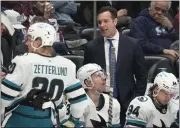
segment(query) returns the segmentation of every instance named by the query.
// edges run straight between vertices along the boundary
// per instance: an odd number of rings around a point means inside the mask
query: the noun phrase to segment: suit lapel
[[[99,38],[98,43],[98,45],[97,50],[99,55],[97,56],[99,56],[99,60],[101,64],[100,64],[105,71],[106,69],[106,65],[105,52],[104,42],[104,38],[103,37]]]
[[[119,34],[119,40],[118,51],[117,62],[116,66],[117,65],[116,71],[118,71],[120,64],[122,53],[122,51],[124,51],[123,47],[123,43],[125,39],[124,40],[124,36],[120,33]],[[126,50],[127,50],[127,49],[126,48]]]

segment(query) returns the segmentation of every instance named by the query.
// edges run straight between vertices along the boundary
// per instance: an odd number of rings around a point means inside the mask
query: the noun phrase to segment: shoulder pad
[[[140,106],[145,106],[146,108],[147,105],[152,103],[152,101],[149,96],[139,96],[135,98],[130,102],[133,104]]]
[[[152,101],[149,96],[140,96],[135,98],[131,101],[131,102],[128,109],[131,111],[132,108],[132,110],[139,109],[141,114],[141,112],[149,113],[152,109],[153,111],[154,105]]]

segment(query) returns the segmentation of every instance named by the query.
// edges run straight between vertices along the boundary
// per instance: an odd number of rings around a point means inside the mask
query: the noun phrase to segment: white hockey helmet
[[[54,42],[56,39],[56,32],[53,26],[47,23],[38,22],[38,23],[33,24],[29,27],[27,35],[30,35],[31,37],[31,41],[33,42],[38,38],[40,38],[42,41],[42,46],[41,44],[40,48],[44,46],[52,46]]]
[[[82,86],[85,88],[92,89],[92,87],[87,87],[84,82],[86,81],[84,80],[88,80],[92,81],[91,76],[93,74],[99,71],[103,72],[102,75],[104,75],[105,78],[105,74],[102,68],[100,68],[102,67],[94,63],[89,63],[91,64],[87,64],[81,67],[77,72],[77,77],[81,82]]]
[[[160,72],[155,78],[154,82],[154,86],[155,84],[158,85],[159,91],[162,89],[170,93],[176,94],[177,93],[179,89],[179,85],[177,80],[175,76],[171,73],[169,73],[162,71],[164,72]]]

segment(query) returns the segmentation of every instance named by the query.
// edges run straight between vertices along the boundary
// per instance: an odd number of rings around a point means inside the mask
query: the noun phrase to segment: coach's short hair
[[[111,14],[112,19],[118,18],[117,17],[117,11],[114,7],[110,6],[105,6],[103,7],[98,11],[98,15],[104,12],[109,11]]]

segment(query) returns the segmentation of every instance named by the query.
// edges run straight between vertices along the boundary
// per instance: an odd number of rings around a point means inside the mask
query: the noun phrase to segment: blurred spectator
[[[21,15],[17,12],[13,10],[5,10],[4,12],[9,19],[11,23],[15,30],[16,41],[16,45],[20,44],[23,39],[24,39],[24,35],[26,31],[26,27],[21,24],[26,20],[26,17],[22,15]]]
[[[31,20],[30,25],[31,25],[35,23],[42,22],[49,23],[48,19],[42,16],[36,16]]]
[[[53,17],[53,11],[54,13],[53,9],[54,10],[53,4],[49,3],[51,2],[43,1],[33,1],[32,4],[33,2],[32,7],[32,9],[35,16],[45,16],[43,17],[48,18]]]
[[[94,9],[93,5],[93,1],[81,1],[80,4],[80,8],[77,14],[77,22],[81,24],[82,26],[86,26],[91,27],[93,26],[93,7]],[[97,5],[97,13],[99,9],[104,6],[110,6],[110,5],[109,1],[96,1]]]
[[[56,16],[58,23],[59,24],[61,25],[62,23],[62,25],[73,24],[75,23],[73,19],[71,18],[74,17],[76,15],[77,11],[77,7],[74,1],[51,1],[52,5],[53,4],[55,9],[55,13],[54,13]]]
[[[11,62],[12,57],[13,59],[13,54],[14,44],[13,46],[12,42],[8,42],[5,38],[3,38],[3,36],[6,37],[10,36],[9,37],[13,35],[15,30],[14,29],[11,23],[7,17],[6,18],[5,14],[1,13],[1,53],[0,53],[2,58],[1,59],[1,65],[2,65],[7,68]]]
[[[26,21],[24,22],[23,23],[24,26],[28,27],[29,25],[29,16],[32,15],[33,15],[32,8],[32,1],[1,1],[1,7],[2,5],[1,11],[4,11],[8,9],[12,9],[12,10],[16,11],[22,15],[24,15],[26,17]]]
[[[21,15],[17,12],[13,10],[5,10],[4,13],[8,18],[12,25],[15,31],[12,36],[8,34],[4,34],[2,35],[3,39],[2,38],[3,42],[5,42],[7,43],[4,43],[4,47],[6,47],[4,52],[7,52],[6,50],[8,49],[8,53],[5,54],[9,56],[5,59],[8,59],[7,62],[10,63],[12,58],[13,58],[17,55],[16,50],[16,46],[20,45],[24,39],[24,36],[26,31],[26,27],[22,25],[22,21],[23,23],[26,19],[27,18],[23,16],[25,15]],[[8,66],[8,65],[9,64],[5,65]]]
[[[1,36],[5,34],[10,34],[12,36],[13,35],[15,31],[10,21],[7,17],[2,11],[1,13]]]
[[[132,19],[130,16],[126,16],[129,14],[128,13],[127,9],[120,9],[117,13],[118,20],[117,25],[117,29],[120,29],[121,27],[125,27],[129,28],[130,23],[131,25]]]
[[[138,1],[112,1],[112,6],[116,8],[118,10],[120,10],[124,8],[128,10],[128,15],[133,18],[137,17],[137,16],[141,9],[140,8],[140,3],[143,1],[136,2]]]
[[[149,9],[145,9],[141,11],[140,15],[134,20],[131,27],[130,28],[130,34],[132,37],[140,39],[140,44],[145,54],[160,54],[162,53],[176,57],[178,56],[178,53],[173,50],[171,50],[169,49],[171,44],[179,38],[177,33],[176,32],[173,28],[173,26],[167,17],[165,16],[171,6],[171,2],[169,1],[152,1],[150,5]]]
[[[175,17],[174,20],[174,28],[179,34],[179,15],[180,17],[179,13],[179,9],[178,7],[178,12]]]
[[[80,11],[78,15],[79,16],[79,20],[78,22],[82,24],[80,25],[83,25],[91,27],[93,26],[93,2],[91,1],[85,1],[87,2],[82,2],[80,6]],[[131,17],[127,16],[128,14],[128,13],[127,9],[119,9],[121,10],[117,9],[120,11],[117,12],[118,20],[117,27],[118,31],[121,27],[129,27],[130,24],[132,20]],[[113,1],[114,2],[104,1],[97,1],[97,13],[99,9],[104,6],[112,6],[110,5],[114,6],[114,3],[113,5],[111,4],[115,2]]]
[[[15,57],[17,55],[21,55],[28,52],[28,49],[25,43],[26,43],[26,36],[25,39],[22,43],[17,46],[16,45],[15,52]],[[42,16],[36,16],[31,20],[30,25],[31,25],[38,22],[42,22],[49,23],[48,19]]]
[[[32,9],[34,14],[32,17],[31,15],[29,21],[30,23],[32,19],[36,16],[42,16],[48,19],[50,24],[55,27],[56,31],[58,31],[59,27],[57,23],[57,19],[55,18],[57,18],[55,14],[54,15],[55,11],[54,6],[52,3],[45,1],[33,1],[32,4]]]

